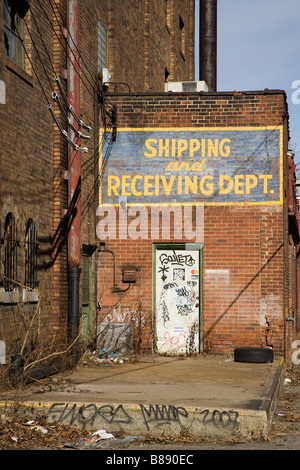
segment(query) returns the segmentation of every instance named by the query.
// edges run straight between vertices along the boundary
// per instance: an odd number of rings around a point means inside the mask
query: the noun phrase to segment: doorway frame
[[[152,293],[153,291],[152,300],[152,350],[154,354],[157,350],[156,343],[156,255],[157,251],[164,249],[169,250],[180,249],[178,250],[196,251],[198,252],[199,260],[200,277],[199,278],[199,336],[199,353],[203,353],[203,243],[195,243],[174,242],[170,243],[153,243],[152,254]]]

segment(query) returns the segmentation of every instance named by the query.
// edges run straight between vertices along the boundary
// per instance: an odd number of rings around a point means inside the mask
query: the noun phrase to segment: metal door
[[[167,247],[163,246],[156,246],[155,267],[155,301],[156,305],[155,312],[156,348],[157,352],[161,354],[191,354],[199,352],[200,340],[200,313],[201,301],[200,297],[201,275],[200,248],[191,249],[192,245],[187,245],[177,246],[168,245]]]

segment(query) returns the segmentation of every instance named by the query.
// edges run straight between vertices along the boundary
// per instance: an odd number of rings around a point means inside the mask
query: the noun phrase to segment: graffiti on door
[[[199,347],[198,335],[199,329],[199,282],[200,276],[199,255],[198,251],[177,250],[172,249],[164,251],[157,250],[156,255],[156,318],[157,348],[159,353],[168,353],[177,354],[197,352]]]

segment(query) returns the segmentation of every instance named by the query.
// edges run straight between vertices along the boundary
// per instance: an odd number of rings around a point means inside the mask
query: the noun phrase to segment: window
[[[107,68],[107,30],[100,20],[98,20],[98,71],[102,72],[102,68]]]
[[[27,225],[26,229],[25,242],[25,286],[34,289],[37,285],[37,251],[38,253],[37,234],[35,225],[32,219],[29,219]]]
[[[7,291],[13,290],[15,286],[13,281],[17,279],[17,244],[18,246],[17,237],[17,230],[15,224],[15,219],[12,213],[9,213],[6,218],[5,222],[4,233],[4,282],[3,280],[4,289]]]
[[[23,0],[4,0],[3,10],[4,20],[4,34],[5,56],[24,70],[25,66],[23,45],[24,29],[24,23],[23,19],[28,9],[28,4]]]
[[[180,38],[179,36],[180,42],[180,51],[184,56],[185,54],[185,26],[182,18],[179,14],[179,26]]]
[[[169,82],[168,81],[168,79],[170,74],[167,68],[165,68],[165,83]]]

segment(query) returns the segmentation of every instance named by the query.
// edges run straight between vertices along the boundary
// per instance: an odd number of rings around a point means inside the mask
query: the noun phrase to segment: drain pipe
[[[79,334],[80,315],[79,306],[80,264],[81,240],[81,152],[69,145],[68,152],[68,212],[70,218],[67,245],[68,243],[68,267],[69,291],[68,331],[70,344],[74,342]],[[79,74],[80,70],[79,63],[79,0],[67,0],[67,6],[68,40],[70,51],[67,67],[68,75],[68,100],[73,109],[76,116],[80,116],[80,78]],[[59,361],[55,364],[38,367],[38,368],[25,375],[24,370],[24,359],[20,353],[11,357],[11,365],[10,372],[13,385],[16,386],[56,373],[66,364],[66,361]],[[72,142],[76,141],[76,137],[72,127],[79,131],[79,125],[71,112],[70,117],[69,136]],[[75,344],[72,354],[73,363],[77,363],[79,358],[79,352],[75,341]]]
[[[200,80],[206,81],[209,92],[217,92],[217,0],[200,0],[200,18],[199,22],[200,26],[200,31],[199,38],[200,42],[199,46],[200,54]]]
[[[69,146],[68,155],[68,206],[72,208],[71,218],[68,235],[68,263],[69,285],[69,307],[68,322],[69,338],[72,343],[76,339],[79,333],[79,321],[80,323],[79,302],[80,268],[81,226],[81,152]],[[75,115],[80,116],[80,93],[79,40],[79,0],[67,0],[67,8],[68,40],[70,51],[68,58],[67,70],[68,76],[68,91],[67,89],[68,100],[74,111]],[[70,122],[77,130],[79,127],[78,122],[70,114]],[[77,140],[70,125],[69,130],[69,135],[72,141]],[[77,360],[76,346],[74,351],[75,355],[74,359]]]

